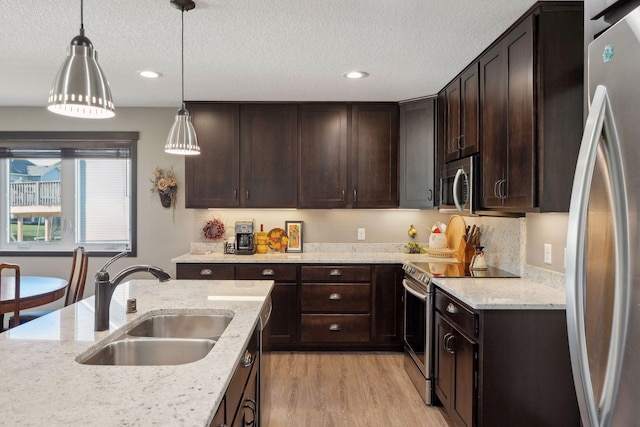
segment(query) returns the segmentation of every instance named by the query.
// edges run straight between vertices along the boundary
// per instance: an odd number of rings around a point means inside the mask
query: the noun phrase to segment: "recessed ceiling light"
[[[343,74],[343,77],[350,79],[358,79],[367,77],[369,75],[367,72],[361,71],[353,71]]]
[[[162,74],[154,71],[148,70],[142,70],[144,71],[139,71],[138,74],[142,77],[146,78],[153,79],[157,78],[162,77]]]

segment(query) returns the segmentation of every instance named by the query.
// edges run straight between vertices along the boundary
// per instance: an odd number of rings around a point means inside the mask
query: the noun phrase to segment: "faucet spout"
[[[110,280],[109,274],[106,270],[107,266],[117,259],[127,255],[119,254],[112,260],[108,261],[102,269],[96,273],[95,282],[95,325],[94,330],[101,331],[109,329],[109,310],[112,297],[116,287],[128,276],[134,273],[141,272],[149,272],[161,282],[167,281],[171,279],[170,275],[159,267],[148,265],[136,265],[128,267],[116,274],[112,280]]]

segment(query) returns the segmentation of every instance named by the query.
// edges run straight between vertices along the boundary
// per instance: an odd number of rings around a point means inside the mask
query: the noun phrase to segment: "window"
[[[125,250],[135,255],[136,245],[135,176],[137,132],[0,132],[0,186],[3,202],[0,209],[0,253],[7,255],[44,255],[67,254],[79,245],[96,255],[111,255]]]

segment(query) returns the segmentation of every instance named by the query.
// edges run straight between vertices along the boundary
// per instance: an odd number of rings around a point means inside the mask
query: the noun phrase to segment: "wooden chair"
[[[83,247],[80,246],[73,251],[73,257],[70,278],[68,283],[66,296],[65,299],[65,306],[70,305],[82,299],[85,285],[88,266],[88,256]],[[38,311],[33,311],[25,312],[21,317],[21,323],[25,323],[53,312],[53,310],[42,310]],[[9,320],[9,326],[10,328],[14,326],[13,316]]]
[[[13,322],[16,326],[20,324],[20,267],[14,264],[0,263],[0,279],[2,275],[2,270],[7,269],[11,269],[15,271],[15,281],[14,304],[14,315],[12,318]],[[2,323],[0,323],[0,330],[4,332],[4,318],[2,315]]]

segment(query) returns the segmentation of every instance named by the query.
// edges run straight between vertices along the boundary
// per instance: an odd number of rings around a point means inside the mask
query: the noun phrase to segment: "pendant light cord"
[[[184,94],[184,7],[182,8],[181,19],[182,30],[181,33],[181,83],[182,103],[182,109],[185,109]]]
[[[81,6],[80,10],[81,14],[81,22],[80,31],[80,35],[84,36],[84,32],[83,15],[83,0],[81,0]]]

